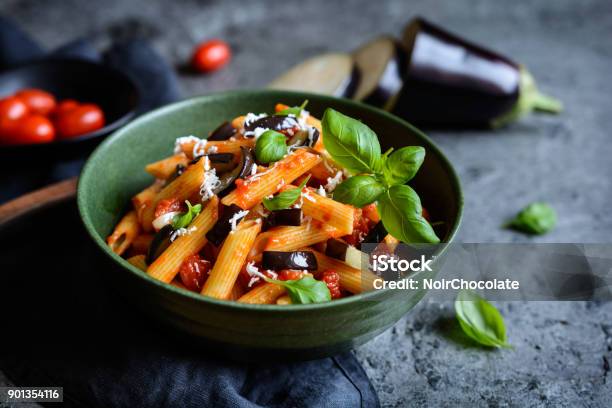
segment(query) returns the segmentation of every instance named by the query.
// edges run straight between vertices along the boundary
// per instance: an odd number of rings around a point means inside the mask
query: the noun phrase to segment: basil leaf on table
[[[197,204],[193,207],[189,201],[185,201],[188,208],[186,212],[175,216],[172,223],[172,227],[176,230],[182,228],[186,228],[199,213],[201,212],[202,206],[201,204]]]
[[[322,128],[324,136],[323,141],[325,149],[330,153],[334,161],[351,171],[355,173],[371,173],[379,171],[382,163],[381,154],[381,149],[376,134],[367,126],[361,122],[340,113],[330,108],[325,111],[322,121]]]
[[[302,110],[306,107],[309,101],[305,100],[300,106],[297,106],[286,108],[276,113],[276,115],[289,115],[291,114],[297,117],[301,115]]]
[[[550,205],[540,202],[536,202],[529,205],[517,214],[515,218],[506,224],[506,226],[520,231],[532,234],[543,234],[548,232],[555,227],[557,220],[556,212]]]
[[[286,155],[288,151],[286,143],[286,136],[273,130],[267,130],[256,140],[255,153],[258,161],[262,163],[269,163],[277,161],[281,159]]]
[[[425,148],[418,146],[406,146],[394,152],[384,160],[383,171],[385,181],[390,185],[397,185],[404,184],[413,178],[416,174],[423,162],[425,157]]]
[[[271,199],[265,198],[262,201],[265,208],[271,211],[279,210],[288,208],[297,201],[301,194],[302,190],[310,178],[310,174],[297,188],[286,190],[278,194]]]
[[[337,201],[355,206],[360,208],[373,202],[386,190],[385,186],[376,179],[375,177],[367,175],[358,175],[349,178],[338,185],[333,192],[333,199]]]
[[[440,239],[436,235],[432,227],[422,215],[422,208],[420,200],[416,192],[410,187],[406,185],[391,186],[378,200],[378,210],[385,229],[394,237],[406,243],[439,243]]]
[[[511,347],[507,342],[506,337],[506,331],[503,318],[497,309],[483,298],[471,291],[461,290],[458,294],[455,303],[455,309],[457,318],[462,329],[468,337],[483,345],[491,347],[502,347],[506,348]]]
[[[273,283],[283,286],[287,291],[291,299],[293,304],[300,304],[319,303],[329,301],[331,301],[331,294],[325,282],[317,280],[310,276],[306,276],[298,280],[290,280],[284,281],[266,278],[266,282]]]

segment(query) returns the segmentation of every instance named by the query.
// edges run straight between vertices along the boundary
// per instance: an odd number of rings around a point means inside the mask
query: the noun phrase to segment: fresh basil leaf
[[[202,206],[201,204],[197,204],[193,207],[189,201],[185,201],[188,208],[186,212],[175,216],[173,220],[172,225],[175,230],[182,228],[186,228],[199,213],[201,212]]]
[[[272,198],[271,199],[265,198],[262,201],[264,207],[271,211],[274,211],[288,208],[297,201],[301,194],[302,190],[310,178],[310,174],[297,188],[283,191]]]
[[[467,336],[479,343],[486,346],[493,347],[512,347],[507,343],[506,336],[506,331],[503,318],[497,309],[483,298],[471,291],[461,290],[458,294],[455,303],[455,307],[456,315],[460,325]]]
[[[391,186],[384,194],[379,197],[377,207],[384,226],[389,233],[396,238],[406,243],[439,243],[440,239],[436,235],[432,227],[422,215],[422,208],[420,200],[416,192],[410,187],[406,185]]]
[[[293,304],[301,304],[318,303],[331,301],[331,294],[325,282],[317,280],[310,276],[306,276],[298,280],[290,280],[284,281],[266,278],[266,282],[274,283],[283,286],[287,291],[291,299]]]
[[[355,206],[360,208],[375,201],[386,189],[384,185],[378,181],[375,177],[367,175],[358,175],[349,178],[338,185],[333,192],[333,199],[337,201]]]
[[[345,115],[330,108],[325,111],[322,121],[323,139],[324,147],[330,154],[334,161],[346,168],[353,173],[373,173],[379,171],[382,163],[381,154],[381,149],[376,134],[367,126],[361,122]]]
[[[390,185],[397,185],[404,184],[413,178],[416,174],[423,162],[425,157],[425,148],[418,146],[406,146],[394,152],[384,160],[383,171],[385,181]]]
[[[255,153],[258,161],[262,163],[269,163],[277,161],[281,159],[286,155],[288,151],[286,143],[286,136],[274,130],[267,130],[256,140]]]
[[[506,224],[506,226],[517,230],[531,234],[543,234],[548,232],[555,227],[557,220],[556,212],[550,205],[540,202],[536,202],[529,205],[517,214],[515,218]]]
[[[297,117],[301,115],[302,110],[306,107],[309,101],[305,100],[300,106],[296,106],[287,108],[280,111],[275,114],[278,115],[289,115],[291,114]]]

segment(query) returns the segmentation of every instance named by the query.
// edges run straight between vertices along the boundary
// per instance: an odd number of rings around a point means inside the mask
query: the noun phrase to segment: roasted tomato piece
[[[208,273],[211,268],[211,262],[201,258],[197,253],[186,258],[181,265],[179,272],[181,280],[184,286],[191,291],[200,292],[208,275]]]
[[[322,273],[321,280],[325,282],[331,294],[332,299],[337,299],[343,296],[340,289],[340,277],[338,273],[332,270],[327,270]]]
[[[347,235],[342,238],[346,241],[349,245],[358,246],[361,241],[366,237],[370,230],[372,226],[372,221],[367,218],[363,216],[363,213],[361,209],[357,209],[355,212],[353,231],[352,235]]]
[[[304,273],[300,270],[287,269],[279,271],[278,275],[278,279],[283,281],[290,280],[298,280],[302,278],[303,274]]]
[[[157,218],[160,216],[170,212],[181,211],[185,210],[183,202],[176,198],[166,199],[160,200],[155,209],[154,217]]]

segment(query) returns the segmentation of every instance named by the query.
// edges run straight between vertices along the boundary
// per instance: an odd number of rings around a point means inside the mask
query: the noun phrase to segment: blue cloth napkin
[[[9,225],[0,225],[0,305],[3,311],[0,354],[0,368],[17,386],[63,386],[65,405],[92,407],[308,407],[379,407],[378,398],[365,372],[352,353],[308,362],[255,364],[232,362],[215,357],[215,351],[172,336],[108,290],[104,278],[106,265],[81,226],[75,202],[49,207]],[[103,56],[93,50],[87,41],[79,40],[55,52],[111,64],[127,72],[137,73],[145,99],[143,111],[175,99],[178,95],[174,71],[144,41],[136,40],[114,46]],[[40,57],[42,52],[36,43],[7,20],[0,20],[0,57],[18,62]],[[67,163],[63,175],[78,174],[79,165]],[[15,193],[24,187],[15,182],[9,189]]]

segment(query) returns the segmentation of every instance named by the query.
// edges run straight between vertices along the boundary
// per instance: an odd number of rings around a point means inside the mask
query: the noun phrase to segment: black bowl
[[[55,141],[50,143],[23,145],[0,146],[0,162],[19,161],[34,158],[49,162],[68,159],[87,154],[106,136],[129,121],[136,113],[139,101],[138,89],[126,75],[103,65],[76,59],[46,59],[29,63],[0,73],[0,98],[8,96],[24,88],[39,88],[51,93],[59,100],[70,98],[82,102],[90,102],[99,105],[105,114],[106,126],[93,132],[88,133],[76,138]]]

